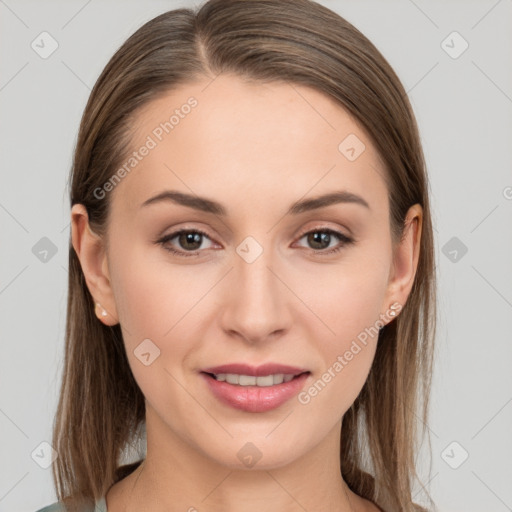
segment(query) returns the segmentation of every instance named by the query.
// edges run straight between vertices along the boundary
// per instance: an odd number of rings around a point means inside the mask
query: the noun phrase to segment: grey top
[[[65,507],[62,502],[56,502],[43,508],[35,512],[67,512]],[[102,498],[96,502],[95,506],[83,511],[84,512],[107,512],[105,497]]]

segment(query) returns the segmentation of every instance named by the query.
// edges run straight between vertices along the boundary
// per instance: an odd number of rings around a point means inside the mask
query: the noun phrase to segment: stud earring
[[[396,316],[396,311],[394,310],[398,308],[397,307],[394,302],[391,306],[390,304],[390,309],[391,311],[389,312],[390,316]]]
[[[101,309],[101,316],[106,317],[107,315],[107,311],[101,307],[102,306],[98,303],[96,303],[96,307]]]

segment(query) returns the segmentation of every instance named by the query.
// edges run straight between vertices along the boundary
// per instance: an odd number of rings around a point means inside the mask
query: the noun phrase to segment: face
[[[138,115],[133,140],[137,162],[108,193],[111,206],[104,271],[112,294],[94,290],[111,318],[120,321],[131,370],[146,399],[148,432],[226,466],[243,468],[245,455],[262,454],[258,467],[279,467],[310,452],[327,438],[338,439],[341,419],[358,395],[366,379],[375,354],[378,327],[392,320],[390,304],[403,302],[406,291],[394,281],[388,198],[383,165],[367,134],[341,106],[314,89],[282,83],[248,83],[235,76],[222,75],[215,79],[184,85],[148,105]],[[241,378],[249,387],[215,380],[204,372],[213,367],[238,363],[256,367],[269,363],[291,366],[296,370],[263,369],[262,374],[294,374],[292,381],[270,386],[255,386],[255,380]],[[316,205],[312,199],[345,191],[345,200]],[[167,191],[190,195],[197,200],[186,204],[160,195]],[[212,373],[252,374],[251,368]],[[171,128],[164,124],[175,113]],[[199,196],[217,204],[199,202]]]

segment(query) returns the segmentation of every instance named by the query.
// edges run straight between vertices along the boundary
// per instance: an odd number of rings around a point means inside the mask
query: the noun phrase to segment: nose
[[[260,343],[266,340],[275,340],[276,336],[288,332],[292,323],[292,317],[290,309],[293,295],[279,276],[279,266],[271,250],[265,250],[253,261],[235,252],[234,257],[234,267],[230,273],[226,283],[225,298],[221,305],[221,326],[231,337],[238,337],[248,343]]]

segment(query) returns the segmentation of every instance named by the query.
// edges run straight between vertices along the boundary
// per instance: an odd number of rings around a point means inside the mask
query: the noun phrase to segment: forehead
[[[327,190],[345,188],[374,202],[387,200],[384,169],[377,152],[365,131],[346,110],[331,98],[314,89],[285,82],[250,82],[233,75],[220,75],[213,80],[206,79],[182,85],[146,105],[135,118],[133,129],[133,151],[137,153],[127,167],[129,171],[114,191],[115,202],[131,208],[140,204],[151,195],[169,189],[215,197],[232,205],[245,203],[248,198],[288,197],[295,200],[307,194],[316,195]]]

